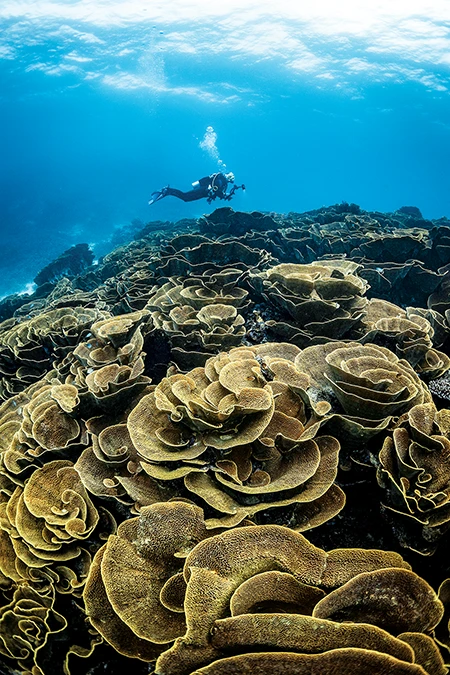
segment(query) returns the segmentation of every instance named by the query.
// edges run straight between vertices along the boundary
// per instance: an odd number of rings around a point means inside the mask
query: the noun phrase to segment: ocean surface
[[[150,220],[172,220],[195,217],[212,210],[204,200],[187,204],[170,197],[148,207],[150,193],[167,184],[187,191],[194,180],[223,168],[232,172],[248,189],[237,192],[231,206],[240,211],[299,212],[342,201],[353,202],[368,210],[393,211],[404,205],[416,205],[427,219],[450,215],[449,168],[450,146],[450,3],[446,0],[337,2],[326,0],[304,3],[282,0],[277,2],[234,0],[225,3],[193,1],[2,0],[0,7],[0,296],[31,290],[34,277],[41,268],[73,244],[87,242],[99,258]]]

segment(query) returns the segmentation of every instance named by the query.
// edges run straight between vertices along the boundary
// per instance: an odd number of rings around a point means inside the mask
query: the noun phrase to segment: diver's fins
[[[161,199],[166,196],[166,192],[164,188],[163,190],[152,193],[151,197],[148,203],[150,206]]]

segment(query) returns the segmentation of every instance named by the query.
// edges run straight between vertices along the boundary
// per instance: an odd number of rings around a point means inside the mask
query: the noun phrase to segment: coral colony
[[[450,661],[450,565],[448,561],[450,513],[450,220],[428,221],[412,206],[391,214],[363,212],[357,205],[345,203],[302,214],[239,213],[224,207],[200,219],[179,221],[169,230],[161,223],[150,223],[130,242],[95,263],[87,245],[74,246],[38,274],[34,294],[10,296],[0,303],[0,638],[1,672],[40,675],[120,673],[171,675],[295,674],[446,675]]]

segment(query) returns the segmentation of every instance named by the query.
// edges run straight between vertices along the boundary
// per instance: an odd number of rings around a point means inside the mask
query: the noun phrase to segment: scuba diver
[[[228,184],[234,184],[235,178],[232,172],[226,174],[218,172],[195,181],[192,185],[192,189],[186,192],[167,186],[153,193],[148,203],[150,205],[167,196],[173,196],[178,198],[185,202],[189,202],[201,199],[206,197],[208,204],[217,198],[228,201],[230,201],[236,190],[241,189],[245,190],[245,184],[239,186],[233,185],[227,194]]]

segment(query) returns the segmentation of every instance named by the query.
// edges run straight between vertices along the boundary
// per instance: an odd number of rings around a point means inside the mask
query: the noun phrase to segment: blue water
[[[169,197],[150,207],[146,204],[153,191],[167,184],[187,191],[193,181],[225,165],[248,190],[237,193],[231,205],[238,210],[303,211],[346,200],[369,210],[392,211],[403,205],[417,205],[427,219],[449,214],[450,101],[449,97],[450,7],[440,0],[433,3],[433,11],[425,0],[389,2],[341,3],[317,0],[313,10],[282,0],[275,15],[272,2],[231,2],[220,7],[200,0],[173,0],[169,3],[3,0],[0,10],[0,296],[24,290],[41,268],[73,243],[89,242],[97,256],[107,251],[132,221],[171,220],[198,216],[212,209],[204,202],[184,203]]]

